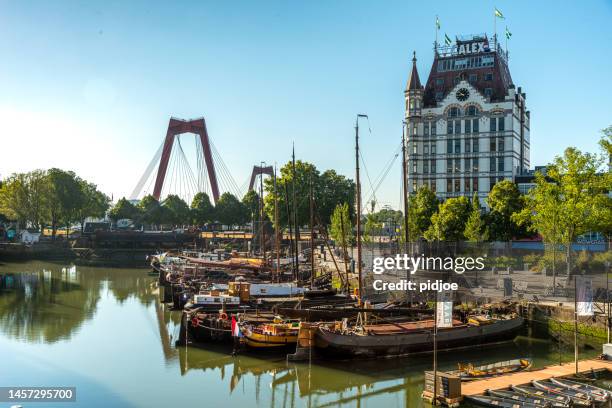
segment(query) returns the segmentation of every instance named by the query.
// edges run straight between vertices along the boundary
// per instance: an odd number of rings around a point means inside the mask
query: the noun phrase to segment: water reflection
[[[0,264],[0,349],[9,350],[0,371],[0,385],[19,379],[24,382],[36,377],[36,385],[77,385],[82,392],[74,408],[103,406],[109,395],[116,400],[106,406],[127,407],[211,406],[310,407],[354,406],[420,407],[424,371],[431,369],[431,356],[361,361],[336,361],[288,363],[284,355],[259,353],[231,355],[231,347],[208,345],[202,348],[174,346],[180,324],[180,313],[170,311],[159,303],[155,279],[147,275],[146,270],[91,268],[45,263]],[[558,362],[559,346],[547,340],[545,332],[530,329],[514,342],[487,348],[440,353],[439,364],[441,370],[454,369],[459,362],[487,363],[519,357],[532,357],[536,366]],[[566,345],[560,354],[564,362],[573,359],[572,348]],[[580,356],[596,355],[598,349],[594,349]]]
[[[145,306],[156,300],[154,289],[151,285],[152,279],[142,272],[136,273],[132,270],[94,268],[36,262],[0,265],[0,331],[6,335],[23,341],[51,343],[69,339],[81,327],[84,322],[93,318],[103,289],[107,289],[120,304],[130,297],[135,297]]]

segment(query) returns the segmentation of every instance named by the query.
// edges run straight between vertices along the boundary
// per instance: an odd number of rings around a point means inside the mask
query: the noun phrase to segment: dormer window
[[[492,81],[493,79],[493,73],[489,72],[490,73],[485,73],[484,79],[486,80],[484,81]]]
[[[484,92],[485,97],[491,97],[493,93],[493,92],[492,88],[486,88],[485,87]]]

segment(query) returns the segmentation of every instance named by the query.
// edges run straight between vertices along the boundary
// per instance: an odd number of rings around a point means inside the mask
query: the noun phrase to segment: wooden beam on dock
[[[488,390],[496,390],[508,388],[512,385],[521,385],[530,383],[533,380],[546,380],[555,377],[561,377],[575,375],[575,365],[574,361],[560,365],[553,365],[538,369],[508,374],[497,377],[462,383],[461,387],[461,391],[464,396],[470,396],[483,394]],[[601,360],[597,359],[579,361],[579,373],[585,373],[607,371],[612,371],[612,361]]]

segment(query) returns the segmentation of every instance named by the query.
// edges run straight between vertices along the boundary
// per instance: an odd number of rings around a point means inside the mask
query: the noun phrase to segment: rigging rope
[[[130,195],[130,199],[137,199],[141,194],[143,190],[144,185],[150,177],[156,164],[158,164],[162,154],[164,142],[162,142],[152,159],[149,163],[141,177]]]
[[[399,156],[401,151],[401,144],[396,150],[391,158],[387,163],[383,169],[381,173],[375,180],[375,184],[373,187],[367,200],[363,201],[366,203],[372,198],[376,199],[375,194],[382,184],[386,178],[390,171],[393,165]],[[363,206],[362,209],[363,212]]]

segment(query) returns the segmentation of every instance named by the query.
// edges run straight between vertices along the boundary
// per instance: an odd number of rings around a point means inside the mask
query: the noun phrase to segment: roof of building
[[[418,71],[416,65],[416,52],[413,52],[413,58],[412,60],[413,64],[412,68],[407,85],[406,90],[420,90],[423,88],[419,78]]]
[[[504,100],[513,84],[507,62],[507,52],[503,50],[499,44],[493,47],[489,45],[489,41],[485,34],[457,39],[454,45],[436,48],[434,59],[425,87],[424,100],[424,107],[435,107],[439,100],[443,99],[454,87],[461,80],[465,80],[472,84],[481,94],[485,96],[485,89],[491,89],[490,98],[492,102]],[[413,66],[413,73],[411,73],[411,80],[416,70]]]

